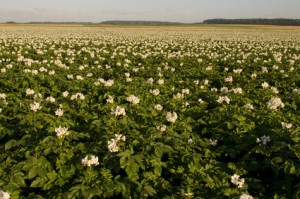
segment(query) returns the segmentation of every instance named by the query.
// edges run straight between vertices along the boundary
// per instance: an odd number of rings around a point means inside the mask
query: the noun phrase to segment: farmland
[[[207,198],[300,198],[300,29],[296,27],[256,26],[228,26],[224,25],[176,27],[119,27],[64,25],[0,25],[0,193],[9,194],[11,198]]]

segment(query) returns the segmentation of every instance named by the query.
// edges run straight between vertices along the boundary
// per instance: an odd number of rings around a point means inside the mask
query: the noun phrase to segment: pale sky
[[[0,0],[0,22],[12,21],[21,22],[35,22],[39,21],[66,22],[99,22],[109,20],[136,20],[159,21],[184,22],[192,23],[193,22],[200,22],[206,19],[217,18],[300,18],[300,0]]]

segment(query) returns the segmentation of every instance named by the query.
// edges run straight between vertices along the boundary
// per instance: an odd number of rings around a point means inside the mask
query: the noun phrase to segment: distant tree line
[[[258,19],[224,19],[221,18],[217,19],[208,19],[203,21],[203,24],[243,24],[262,25],[275,25],[292,26],[300,26],[300,19],[288,19],[284,18],[268,19],[256,18]]]
[[[113,21],[104,21],[99,24],[110,25],[120,25],[137,26],[157,26],[174,25],[186,25],[183,23],[175,22],[171,22],[155,21],[128,21],[117,20]]]

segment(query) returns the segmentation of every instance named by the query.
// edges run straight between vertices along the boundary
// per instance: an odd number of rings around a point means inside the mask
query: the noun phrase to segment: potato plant
[[[217,30],[190,28],[183,29],[173,28],[138,28],[56,27],[11,27],[0,28],[0,198],[46,198],[50,199],[79,198],[232,198],[300,198],[300,52],[300,32],[289,30]]]

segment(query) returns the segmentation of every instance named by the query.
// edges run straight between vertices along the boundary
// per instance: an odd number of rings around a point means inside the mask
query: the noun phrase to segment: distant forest
[[[118,20],[114,21],[104,21],[99,24],[110,25],[121,25],[138,26],[157,26],[174,25],[186,25],[185,23],[173,22],[156,21],[127,21]]]
[[[105,25],[126,26],[165,26],[188,25],[209,24],[232,24],[265,25],[271,25],[292,26],[300,26],[300,19],[288,19],[284,18],[270,19],[264,19],[260,18],[252,19],[227,19],[220,18],[216,19],[209,19],[202,21],[204,22],[192,23],[168,22],[166,21],[127,21],[119,20],[105,21],[97,23],[89,22],[30,22],[27,24],[73,24],[94,25]],[[17,22],[12,21],[8,21],[7,24],[17,24]]]
[[[283,18],[271,19],[264,19],[260,18],[254,19],[225,19],[219,18],[221,19],[209,19],[205,20],[200,24],[238,24],[265,25],[273,25],[292,26],[300,26],[300,19],[287,19]]]

